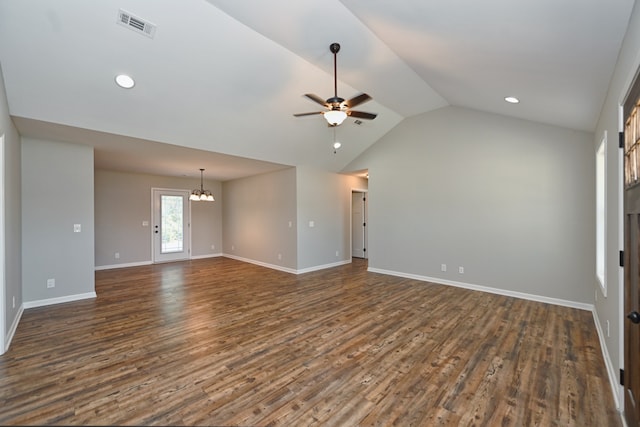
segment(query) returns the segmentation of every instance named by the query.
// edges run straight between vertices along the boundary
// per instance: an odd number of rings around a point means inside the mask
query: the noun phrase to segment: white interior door
[[[366,223],[367,219],[366,214],[366,192],[357,192],[353,191],[352,196],[352,257],[367,258],[366,247]]]
[[[152,189],[153,211],[153,228],[152,232],[153,262],[165,262],[183,260],[190,258],[189,220],[190,216],[189,206],[189,191],[184,190]]]

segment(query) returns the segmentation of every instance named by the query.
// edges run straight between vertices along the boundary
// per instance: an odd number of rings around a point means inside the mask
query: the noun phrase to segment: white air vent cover
[[[120,9],[118,13],[118,18],[117,22],[122,25],[132,30],[145,35],[151,38],[153,38],[155,34],[156,27],[155,25],[136,16],[124,10]]]

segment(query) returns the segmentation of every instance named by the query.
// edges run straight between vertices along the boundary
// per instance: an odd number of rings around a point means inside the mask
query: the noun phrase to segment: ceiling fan
[[[348,100],[345,100],[337,95],[337,54],[340,49],[340,44],[336,43],[331,43],[330,50],[334,56],[334,96],[325,100],[314,94],[304,94],[307,98],[321,105],[328,110],[323,111],[304,113],[298,113],[293,115],[297,117],[319,114],[322,114],[325,118],[330,126],[339,126],[348,116],[356,118],[371,120],[375,118],[378,114],[352,110],[350,109],[356,106],[372,99],[369,95],[363,93]]]

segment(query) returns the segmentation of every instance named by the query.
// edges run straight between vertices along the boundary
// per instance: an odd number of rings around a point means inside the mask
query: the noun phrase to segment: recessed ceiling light
[[[511,96],[507,96],[509,97],[505,97],[504,100],[509,103],[516,104],[520,102],[518,98]]]
[[[128,89],[132,88],[135,84],[134,79],[129,76],[124,74],[120,74],[115,77],[115,79],[116,83],[121,87],[127,89]]]
[[[334,141],[333,148],[336,149],[337,149],[341,147],[341,143],[337,141],[335,143]]]

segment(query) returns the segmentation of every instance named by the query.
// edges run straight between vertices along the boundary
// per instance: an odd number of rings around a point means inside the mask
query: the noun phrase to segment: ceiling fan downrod
[[[334,56],[334,97],[328,100],[326,100],[330,102],[339,104],[345,100],[338,97],[337,94],[337,54],[340,50],[340,43],[332,43],[330,46],[330,50]],[[333,109],[339,109],[339,106],[333,105]]]

